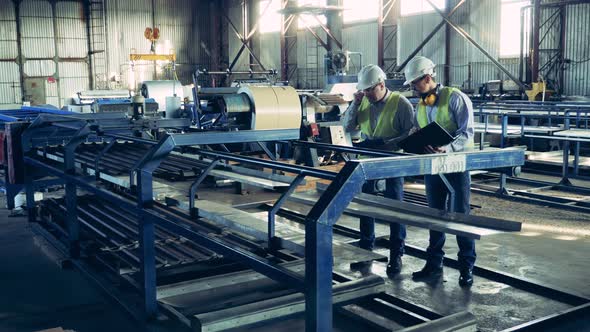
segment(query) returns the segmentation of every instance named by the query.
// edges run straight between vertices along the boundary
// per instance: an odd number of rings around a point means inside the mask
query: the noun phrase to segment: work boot
[[[354,262],[350,264],[350,269],[354,271],[362,270],[366,270],[372,266],[372,260],[368,260],[370,261],[366,261]]]
[[[401,272],[402,264],[401,255],[396,255],[394,256],[390,256],[390,259],[388,264],[386,270],[387,275],[395,275]]]
[[[466,269],[461,269],[460,274],[459,281],[459,285],[464,287],[467,286],[471,286],[473,283],[473,277],[472,268],[464,268]]]
[[[443,273],[443,269],[442,264],[434,264],[427,262],[425,266],[421,269],[423,270],[417,271],[412,273],[412,277],[414,280],[419,279],[431,278],[435,278],[441,277]]]

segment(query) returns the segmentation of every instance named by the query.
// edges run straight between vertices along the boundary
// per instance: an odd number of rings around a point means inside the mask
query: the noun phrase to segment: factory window
[[[359,21],[372,20],[377,18],[379,13],[379,0],[367,0],[363,1],[353,0],[344,0],[343,5],[345,9],[343,12],[343,22],[347,23]]]
[[[259,4],[259,11],[260,19],[259,28],[261,33],[277,32],[281,30],[281,14],[278,12],[281,8],[281,0],[261,0]]]
[[[500,41],[500,57],[514,57],[519,55],[520,51],[520,32],[521,28],[520,13],[521,8],[529,4],[529,1],[515,0],[502,0],[501,7]],[[528,24],[525,24],[525,35],[528,30]]]
[[[319,26],[318,20],[325,25],[326,23],[326,15],[316,15],[317,19],[311,14],[300,14],[299,16],[298,25],[300,29],[304,28],[307,26],[312,27]],[[318,7],[325,7],[327,4],[326,0],[298,0],[298,4],[301,8],[303,6]]]
[[[426,13],[433,12],[435,11],[430,4],[425,0],[401,0],[401,16],[407,16]],[[445,0],[430,0],[435,4],[438,9],[445,10]]]

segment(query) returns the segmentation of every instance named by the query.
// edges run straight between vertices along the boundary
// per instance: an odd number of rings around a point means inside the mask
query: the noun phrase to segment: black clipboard
[[[446,145],[454,141],[458,136],[453,136],[436,122],[433,122],[415,132],[399,142],[398,146],[402,148],[406,153],[424,154],[426,146],[430,145],[433,147],[438,147]]]

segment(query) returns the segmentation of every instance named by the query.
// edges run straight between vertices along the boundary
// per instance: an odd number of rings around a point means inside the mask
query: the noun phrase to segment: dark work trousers
[[[461,173],[453,173],[445,175],[455,192],[454,212],[468,214],[470,213],[470,176],[469,172],[463,172]],[[449,198],[449,192],[439,175],[425,175],[425,183],[427,199],[429,207],[435,208],[441,210],[448,209],[450,203]],[[475,240],[466,237],[458,236],[456,237],[459,248],[458,258],[460,269],[471,268],[474,266],[476,258],[475,245]],[[427,249],[427,262],[432,264],[441,265],[444,254],[443,248],[446,238],[445,233],[430,230],[430,235],[429,246]]]
[[[360,217],[360,229],[361,237],[358,245],[363,249],[372,250],[374,246],[375,236],[375,218],[365,217]],[[390,223],[390,241],[391,254],[392,256],[403,255],[404,251],[404,241],[406,237],[406,229],[405,225],[394,223]],[[403,198],[403,178],[393,178],[385,180],[385,189],[383,193],[386,198],[396,199],[401,201]],[[363,187],[363,192],[371,194],[381,191],[376,188],[376,181],[371,180],[365,183]]]

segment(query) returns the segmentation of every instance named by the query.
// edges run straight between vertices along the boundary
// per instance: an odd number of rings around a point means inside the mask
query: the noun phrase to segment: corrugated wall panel
[[[590,34],[590,4],[582,4],[578,5],[568,6],[567,12],[566,41],[566,50],[565,57],[571,61],[566,67],[565,74],[565,93],[569,95],[581,95],[590,96],[590,50],[589,46]]]
[[[440,16],[436,13],[428,13],[420,15],[404,16],[399,18],[398,33],[398,64],[409,56],[410,54],[424,39],[435,27],[440,21]],[[441,82],[444,81],[443,73],[444,55],[445,30],[441,28],[418,54],[430,58],[436,64],[437,80]]]
[[[26,0],[21,3],[20,11],[22,31],[22,40],[23,56],[29,58],[50,58],[55,56],[54,29],[52,15],[52,9],[50,3],[46,1]]]
[[[21,90],[19,72],[19,68],[17,64],[13,62],[0,62],[0,104],[13,104],[21,102]]]
[[[377,64],[378,60],[377,22],[368,22],[366,23],[359,23],[345,27],[342,31],[342,39],[343,49],[345,50],[362,53],[362,65],[373,64]],[[360,70],[359,65],[359,57],[352,55],[352,62],[355,66],[350,66],[350,73],[355,74]]]
[[[4,0],[0,2],[0,59],[16,59],[18,56],[16,26],[16,22],[13,2]],[[0,72],[0,81],[2,76]]]
[[[24,75],[31,77],[36,77],[53,76],[56,72],[56,63],[52,60],[27,60],[24,64]]]
[[[201,43],[200,35],[206,35],[209,31],[200,31],[205,28],[199,24],[200,29],[193,31],[193,19],[195,12],[199,12],[195,7],[201,3],[188,0],[159,0],[155,2],[155,22],[160,28],[161,34],[158,52],[165,50],[167,44],[173,47],[177,55],[177,64],[182,67],[194,65],[200,57],[200,53],[203,47],[208,48],[207,42]],[[188,71],[183,70],[179,77],[183,83],[188,84],[191,78],[190,73],[189,75],[183,74]]]
[[[153,27],[152,16],[152,4],[151,0],[114,0],[107,3],[107,43],[109,62],[109,72],[120,73],[124,83],[123,86],[127,88],[127,82],[131,71],[129,57],[130,51],[134,48],[137,53],[149,53],[150,49],[150,42],[144,36],[145,27]],[[155,69],[153,64],[144,64],[135,66],[134,70],[136,82],[142,80],[149,80],[153,79]]]
[[[326,54],[326,50],[321,46],[313,35],[307,30],[300,29],[297,34],[297,61],[298,65],[297,69],[298,87],[305,89],[320,89],[324,87],[324,58]],[[314,31],[324,40],[326,40],[326,33],[318,27]]]
[[[197,64],[209,64],[209,40],[212,36],[209,25],[208,1],[174,0],[156,0],[152,11],[152,0],[113,0],[107,2],[107,43],[109,63],[109,73],[119,73],[123,81],[123,87],[127,87],[127,81],[131,71],[130,67],[129,54],[133,48],[138,53],[149,53],[151,44],[144,36],[145,28],[156,25],[160,30],[160,39],[156,44],[157,51],[162,51],[170,45],[175,51],[177,55],[177,74],[182,82],[188,84],[191,79],[191,73]],[[135,65],[135,75],[136,81],[153,79],[162,77],[163,73],[160,68],[155,68],[153,61]]]
[[[58,91],[59,89],[57,82],[51,81],[46,81],[45,87],[46,93],[46,104],[54,105],[55,106],[60,106],[59,93]]]
[[[397,41],[398,35],[398,18],[400,14],[401,8],[401,1],[396,1],[393,3],[393,7],[389,13],[389,17],[385,20],[384,25],[384,31],[383,35],[384,41],[384,62],[385,66],[384,70],[391,72],[396,67],[399,60],[397,57],[398,55],[397,47],[398,45]]]
[[[281,66],[280,36],[279,32],[275,32],[271,33],[264,33],[260,35],[260,59],[267,69],[273,68],[277,70],[277,71],[280,76]]]
[[[61,58],[82,58],[87,56],[88,52],[88,45],[86,35],[86,25],[82,3],[78,2],[56,2],[56,20],[58,56]]]
[[[241,7],[239,1],[232,1],[227,14],[229,18],[241,34],[243,34],[242,27],[242,12]],[[230,25],[228,29],[229,51],[229,58],[230,64],[238,52],[242,44],[238,37],[236,35]],[[249,65],[248,52],[245,50],[234,66],[232,70],[250,70]]]
[[[450,58],[449,85],[465,88],[469,88],[471,85],[471,77],[469,75],[469,61],[471,60],[472,52],[472,48],[467,40],[466,40],[454,30],[451,28],[450,39],[451,51]],[[461,27],[471,34],[471,25],[469,19],[469,17],[471,2],[468,1],[462,5],[451,17],[452,21],[457,23]],[[453,6],[456,5],[456,1],[453,1]],[[443,19],[442,18],[438,18],[439,22]]]
[[[479,85],[486,81],[496,79],[498,74],[495,67],[486,56],[471,43],[453,29],[451,29],[450,38],[451,47],[450,66],[450,84],[456,86],[467,89],[477,89]],[[484,0],[480,1],[468,1],[461,6],[451,18],[453,22],[470,34],[472,38],[490,54],[495,58],[498,58],[499,40],[500,8],[500,2],[496,0]],[[456,5],[458,1],[454,1],[452,5]]]
[[[59,66],[60,77],[59,82],[59,90],[62,101],[62,105],[66,104],[68,98],[72,97],[75,93],[89,89],[88,72],[88,67],[86,63],[82,62],[67,62],[65,63],[60,63]]]

